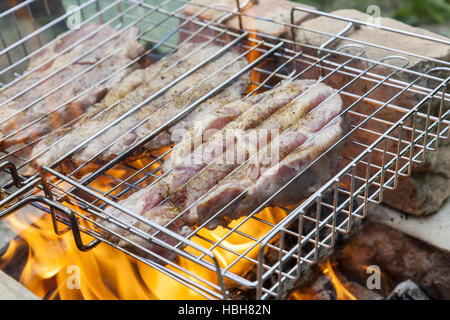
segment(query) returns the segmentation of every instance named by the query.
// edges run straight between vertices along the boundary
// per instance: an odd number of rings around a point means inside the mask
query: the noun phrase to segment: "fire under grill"
[[[432,44],[450,44],[444,40],[329,14],[302,7],[291,8],[289,23],[246,14],[243,10],[249,3],[238,3],[232,11],[180,0],[153,1],[121,0],[113,1],[79,1],[78,10],[81,25],[92,22],[113,26],[118,30],[96,46],[101,47],[133,26],[139,29],[138,40],[146,48],[140,56],[130,61],[125,68],[139,61],[150,63],[163,59],[171,59],[171,54],[193,42],[202,47],[215,45],[217,49],[211,56],[178,77],[116,119],[115,123],[106,124],[93,135],[52,163],[29,175],[22,174],[29,163],[37,159],[30,156],[30,149],[49,135],[44,135],[3,149],[0,153],[2,194],[0,220],[29,203],[51,214],[56,233],[72,232],[78,249],[87,251],[103,241],[145,263],[209,299],[228,299],[239,289],[250,289],[254,298],[265,299],[281,297],[302,275],[304,266],[316,263],[325,251],[333,247],[338,234],[350,232],[354,221],[365,218],[367,204],[383,202],[383,191],[396,189],[399,177],[410,175],[414,165],[422,162],[426,153],[438,149],[441,139],[447,139],[450,95],[445,92],[450,79],[450,63],[390,47],[388,38],[383,45],[346,36],[350,29],[368,27]],[[300,179],[321,159],[345,143],[338,172],[305,200],[295,205],[281,208],[269,208],[270,202],[287,184],[262,203],[249,215],[220,228],[217,232],[208,231],[203,223],[185,237],[171,231],[170,226],[177,221],[178,217],[162,227],[118,204],[117,200],[127,198],[137,191],[147,188],[162,178],[161,167],[178,146],[168,146],[150,153],[143,146],[248,71],[252,77],[246,96],[270,89],[282,80],[316,79],[334,88],[344,101],[342,116],[346,115],[350,123],[349,130],[340,140],[296,175],[295,179]],[[62,170],[60,164],[121,120],[125,119],[184,79],[232,49],[248,60],[248,64],[152,132],[134,142],[129,148],[100,165],[97,160],[114,142],[82,164],[70,170]],[[57,35],[64,31],[65,22],[75,12],[57,12],[44,0],[27,0],[0,14],[0,23],[16,26],[16,34],[7,38],[1,33],[0,69],[0,93],[39,69],[26,69],[29,60],[54,42]],[[301,13],[346,22],[346,27],[334,34],[297,25],[294,20]],[[143,224],[156,229],[156,234],[148,234],[134,224],[108,214],[107,207],[113,207]],[[178,255],[180,260],[174,262],[146,248],[135,237],[155,244]],[[254,30],[255,20],[287,30],[280,37]],[[326,39],[319,46],[296,40],[303,31]],[[67,85],[84,74],[79,72],[50,90],[48,94],[64,90]],[[40,27],[35,25],[37,7],[44,8],[48,22]],[[410,62],[417,59],[425,61],[426,71],[409,68]],[[105,233],[113,234],[127,243],[125,248],[105,238]],[[19,25],[18,18],[26,15],[34,26],[30,29]],[[212,20],[201,19],[202,13],[209,9],[217,13]],[[160,233],[177,240],[178,245],[171,245],[160,239]],[[111,225],[127,230],[136,237],[121,236]],[[205,76],[201,81],[208,81],[219,74],[227,65]],[[238,18],[239,30],[228,28],[225,22]],[[36,121],[21,124],[13,136],[34,125]],[[382,59],[373,59],[369,50],[383,51]],[[150,115],[134,126],[132,131],[153,119]],[[198,7],[197,14],[187,15],[186,6]],[[77,96],[54,108],[60,110],[66,108]],[[17,97],[34,89],[37,83],[18,92]],[[68,50],[89,39],[88,35],[70,46]],[[105,56],[90,67],[94,68],[111,57]],[[187,95],[197,88],[193,86],[179,95]],[[24,107],[33,108],[43,96]],[[114,75],[110,75],[94,85],[101,85]],[[156,259],[146,258],[135,252],[143,252]],[[77,95],[91,92],[92,86]],[[182,61],[170,61],[174,67]],[[48,150],[59,145],[57,140]],[[73,59],[82,59],[86,52]],[[0,108],[8,102],[1,101]],[[50,112],[42,118],[53,116]],[[61,223],[68,227],[61,230]]]

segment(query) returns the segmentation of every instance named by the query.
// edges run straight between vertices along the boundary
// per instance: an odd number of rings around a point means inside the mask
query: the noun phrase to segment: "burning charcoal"
[[[316,294],[313,298],[313,300],[336,300],[336,298],[333,291],[331,290],[326,290]]]
[[[329,279],[326,275],[322,274],[314,283],[311,287],[311,289],[317,292],[319,292],[332,291],[333,287],[329,280]]]
[[[416,283],[411,280],[407,280],[399,284],[392,292],[387,299],[390,300],[430,300],[430,299],[422,290]]]
[[[315,266],[308,271],[313,273],[306,276],[311,279],[303,283],[298,289],[293,291],[290,296],[290,299],[297,300],[336,300],[336,296],[335,291],[332,284],[327,276],[321,272],[319,267]]]
[[[359,300],[382,300],[385,298],[373,290],[371,290],[355,282],[350,281],[345,283],[344,282],[344,287],[353,294]]]

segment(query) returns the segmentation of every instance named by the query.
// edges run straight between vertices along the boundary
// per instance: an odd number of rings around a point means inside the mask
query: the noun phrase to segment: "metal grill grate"
[[[151,1],[124,0],[118,1],[92,1],[79,2],[82,23],[95,21],[116,26],[119,34],[134,25],[140,29],[139,39],[147,48],[144,54],[152,61],[162,59],[189,42],[196,41],[199,45],[222,44],[204,64],[230,49],[239,50],[244,57],[256,57],[243,69],[156,130],[113,159],[81,178],[77,173],[96,159],[94,158],[69,172],[62,172],[58,166],[61,161],[89,143],[93,136],[47,167],[42,167],[42,175],[20,176],[21,169],[33,159],[26,156],[26,151],[45,136],[3,152],[0,156],[4,197],[0,204],[3,209],[0,218],[5,217],[24,205],[32,203],[52,213],[53,218],[70,226],[65,230],[54,229],[59,233],[72,229],[78,246],[82,250],[88,250],[102,240],[181,282],[206,298],[228,298],[234,287],[255,289],[254,297],[266,299],[280,296],[300,276],[304,265],[317,262],[323,250],[333,247],[337,234],[349,232],[354,218],[365,218],[367,202],[381,203],[384,189],[396,189],[399,177],[410,175],[414,163],[421,163],[426,153],[437,148],[441,139],[448,138],[449,95],[445,91],[450,79],[450,63],[426,57],[419,57],[438,66],[423,73],[407,69],[409,56],[417,58],[417,54],[352,39],[344,36],[351,26],[369,24],[307,9],[293,9],[291,17],[299,10],[348,22],[348,26],[336,35],[310,29],[306,31],[328,36],[329,40],[319,47],[293,41],[296,33],[305,27],[273,21],[269,23],[286,26],[289,33],[279,38],[244,29],[239,31],[226,29],[222,23],[239,12],[220,10],[220,17],[212,21],[204,21],[195,16],[185,16],[181,10],[190,2],[181,0]],[[335,88],[345,101],[344,113],[351,119],[350,131],[321,157],[325,157],[342,143],[346,143],[338,173],[311,196],[299,204],[288,208],[266,209],[275,193],[248,216],[222,228],[215,238],[207,237],[206,222],[186,237],[175,234],[168,229],[175,219],[163,228],[117,204],[117,200],[124,199],[161,179],[161,165],[177,146],[165,148],[134,161],[130,160],[135,153],[143,152],[143,145],[215,93],[249,70],[255,75],[248,95],[271,88],[282,80],[315,78]],[[62,30],[61,24],[71,13],[52,13],[45,0],[25,2],[0,14],[0,22],[14,21],[22,10],[26,10],[34,23],[33,6],[40,5],[51,19],[48,23],[25,34],[17,29],[17,39],[10,43],[2,36],[3,48],[0,52],[2,91],[36,70],[24,70],[30,57],[49,45]],[[155,243],[183,257],[177,263],[170,261],[102,224],[101,220],[107,220],[141,238]],[[130,224],[109,215],[104,209],[111,206],[178,240],[179,246],[172,246]],[[364,53],[371,47],[386,50],[386,57],[378,62],[366,57]],[[386,31],[448,45],[447,41],[385,28]],[[127,248],[117,246],[103,237],[104,232],[114,234],[128,243]],[[156,92],[117,120],[125,118],[156,97]],[[237,239],[248,243],[244,251],[237,251],[229,239]],[[157,263],[134,253],[138,249],[165,262]],[[81,241],[80,230],[96,239],[86,244]],[[329,49],[337,38],[348,43],[335,49]],[[262,230],[257,238],[247,226],[251,224]],[[81,75],[76,73],[73,77],[53,90],[64,90],[64,85]],[[300,177],[317,162],[319,157],[295,177]],[[108,124],[94,135],[99,136],[113,125]],[[159,90],[163,92],[174,85],[176,81]],[[225,254],[229,259],[226,266],[221,259]],[[137,125],[151,121],[151,115]],[[199,5],[200,12],[211,8]],[[63,108],[71,101],[67,101],[56,108]],[[196,72],[200,65],[188,72]]]

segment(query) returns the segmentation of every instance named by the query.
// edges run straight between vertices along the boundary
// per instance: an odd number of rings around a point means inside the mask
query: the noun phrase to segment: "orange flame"
[[[327,259],[325,263],[320,265],[321,268],[323,273],[328,277],[334,288],[336,292],[336,296],[338,300],[358,300],[349,290],[348,291],[337,276],[331,264],[330,259]]]
[[[24,219],[15,214],[7,219],[11,229],[19,234],[22,239],[28,244],[28,259],[19,281],[41,298],[70,300],[81,299],[202,299],[203,296],[158,271],[120,251],[102,243],[88,252],[82,252],[77,249],[70,231],[59,237],[53,232],[51,218],[47,214],[41,217],[33,216],[34,224],[29,226],[29,219]],[[180,258],[179,265],[204,279],[217,284],[217,278],[215,273],[204,269],[197,264],[184,258]],[[245,252],[255,241],[234,234],[221,244],[239,253]],[[262,237],[268,230],[268,225],[252,221],[247,221],[238,229],[255,238]],[[222,268],[226,267],[238,257],[234,254],[220,247],[213,250]],[[280,209],[271,210],[266,209],[257,215],[262,219],[275,223],[285,216],[285,212]],[[0,259],[0,268],[11,262],[12,258],[20,246],[20,241],[12,240],[6,252]],[[216,230],[200,230],[201,235],[214,241],[224,236],[228,230],[219,226]],[[243,274],[253,265],[249,262],[242,259],[232,267],[231,271]],[[73,285],[68,285],[74,275],[74,270],[79,270],[79,288]],[[258,247],[257,246],[246,255],[255,260]],[[210,245],[204,239],[194,238],[194,242],[203,245]],[[56,283],[56,289],[49,295],[49,283]],[[230,227],[235,226],[242,219],[231,222]],[[83,235],[84,242],[90,241],[89,236]],[[188,252],[194,250],[187,247]],[[192,281],[196,281],[194,277],[190,277]]]
[[[337,300],[358,300],[356,296],[354,295],[344,286],[334,270],[329,258],[324,262],[319,264],[322,271],[328,278],[331,284],[335,290]],[[303,288],[294,291],[291,293],[289,298],[292,300],[313,300],[314,298],[319,292],[317,292],[311,288]]]
[[[257,40],[261,39],[255,33],[251,32],[250,32],[248,36],[248,44],[250,48],[252,48],[248,54],[247,55],[248,62],[250,63],[254,61],[263,54],[262,53],[262,52],[257,49],[258,44]],[[250,85],[247,90],[247,93],[249,93],[256,89],[261,79],[261,73],[253,68],[251,72],[250,78],[251,82]],[[251,31],[252,30],[252,26],[250,26],[249,30]],[[253,20],[248,20],[251,21]]]
[[[31,214],[26,208],[7,218],[11,229],[17,233],[28,245],[28,258],[24,269],[20,277],[20,282],[41,298],[70,300],[79,299],[203,299],[203,296],[157,270],[104,243],[100,244],[88,252],[78,251],[70,231],[58,237],[54,232],[50,215]],[[259,239],[270,230],[270,225],[250,218],[237,229],[241,234],[235,232],[230,235],[218,246],[212,250],[221,267],[225,268],[236,260],[239,260],[230,268],[231,272],[243,275],[255,265],[246,259],[237,259],[239,255],[249,250],[245,257],[256,259],[259,247],[248,250],[256,242],[251,239]],[[201,229],[192,241],[206,248],[211,247],[211,243],[204,239],[208,239],[214,243],[221,239],[230,231],[226,228],[220,226],[214,230]],[[178,264],[186,270],[214,284],[218,284],[216,273],[206,269],[188,259],[180,258]],[[266,208],[255,216],[274,225],[287,216],[284,210],[277,208]],[[12,240],[6,252],[0,259],[0,269],[12,262],[15,252],[20,248],[20,241]],[[90,185],[103,191],[110,190],[115,183],[112,178],[103,177]],[[112,176],[124,179],[129,173],[124,165],[107,171]],[[152,160],[141,159],[132,164],[140,168],[146,165]],[[245,218],[243,217],[230,223],[229,228],[235,228]],[[82,233],[83,243],[88,243],[93,238]],[[78,212],[84,213],[81,209],[67,203],[63,203]],[[185,250],[196,255],[200,254],[188,246]],[[198,283],[197,279],[187,274],[183,275]],[[167,267],[182,274],[180,270],[172,266]],[[78,271],[79,283],[74,277]],[[114,193],[121,192],[119,187]]]

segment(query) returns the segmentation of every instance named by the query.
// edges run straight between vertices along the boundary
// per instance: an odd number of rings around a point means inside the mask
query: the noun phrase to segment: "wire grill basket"
[[[422,162],[427,152],[436,150],[447,138],[450,95],[446,93],[450,77],[450,63],[409,52],[346,37],[351,27],[372,26],[368,23],[298,7],[291,11],[291,24],[247,15],[241,11],[248,3],[238,3],[235,10],[226,10],[198,4],[199,11],[214,10],[220,13],[211,21],[202,20],[196,15],[186,15],[183,10],[188,5],[195,5],[195,1],[175,0],[156,1],[120,0],[83,0],[70,12],[61,7],[50,7],[46,0],[27,0],[0,13],[0,25],[12,25],[14,32],[0,34],[0,92],[35,71],[26,69],[29,59],[51,44],[59,33],[65,32],[67,19],[79,15],[81,24],[94,21],[116,27],[118,31],[111,39],[133,26],[139,28],[138,39],[146,48],[142,56],[151,61],[169,58],[171,53],[193,41],[203,45],[219,44],[214,55],[163,88],[163,92],[217,57],[230,50],[237,50],[250,60],[249,64],[171,119],[123,152],[86,175],[80,176],[79,172],[96,159],[88,161],[70,172],[63,172],[58,164],[90,142],[86,141],[60,159],[29,176],[23,176],[22,169],[32,160],[27,151],[46,136],[0,151],[1,219],[29,203],[53,214],[57,234],[72,230],[79,250],[89,250],[102,241],[131,255],[210,299],[229,298],[235,288],[247,288],[252,298],[267,299],[281,296],[301,275],[304,266],[318,261],[322,253],[333,247],[338,233],[349,233],[354,221],[366,217],[368,203],[382,203],[384,190],[395,190],[400,177],[410,175],[414,166]],[[321,82],[334,87],[344,100],[344,113],[350,120],[350,130],[339,141],[296,176],[298,180],[318,161],[345,143],[339,168],[332,178],[301,203],[283,208],[269,208],[270,200],[286,187],[281,188],[249,215],[222,228],[213,235],[201,224],[187,238],[171,232],[167,226],[159,226],[118,204],[117,200],[126,198],[161,179],[161,166],[170,156],[175,145],[147,154],[139,160],[131,160],[136,153],[144,153],[146,143],[246,72],[252,72],[252,83],[247,95],[269,89],[282,80],[317,78]],[[101,222],[105,220],[128,231],[139,238],[152,242],[180,256],[179,262],[170,261],[145,248],[141,243],[122,236],[127,246],[119,246],[104,237],[105,232],[121,236]],[[335,35],[292,24],[298,11],[346,22],[346,27]],[[115,207],[127,215],[176,239],[179,245],[173,246],[127,222],[109,215],[107,207]],[[280,38],[254,31],[244,23],[242,17],[260,20],[285,27],[287,31]],[[448,41],[381,26],[382,31],[427,42],[449,45]],[[296,41],[296,34],[305,31],[323,36],[327,39],[319,46]],[[409,68],[410,59],[422,59],[432,66],[423,73]],[[230,30],[224,23],[235,16],[239,16],[241,30]],[[375,60],[365,53],[374,48],[387,52],[381,60]],[[83,243],[80,231],[94,237],[90,243]],[[137,251],[158,257],[159,263],[139,255]],[[126,118],[144,105],[139,104],[120,118]],[[95,135],[102,135],[113,124],[106,124]],[[243,250],[233,246],[233,240],[246,244]],[[59,231],[56,221],[62,222],[69,227]],[[157,95],[151,95],[144,102],[150,103]],[[63,90],[66,83],[62,83],[56,90]],[[152,119],[151,115],[138,125]],[[346,44],[333,46],[338,41]],[[81,75],[76,73],[71,81]]]

